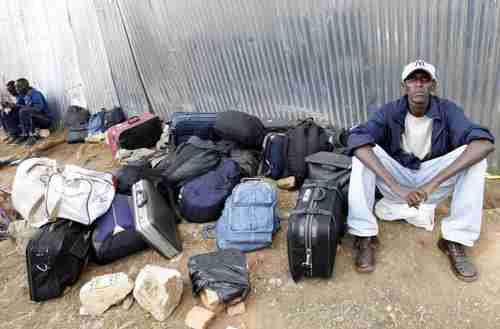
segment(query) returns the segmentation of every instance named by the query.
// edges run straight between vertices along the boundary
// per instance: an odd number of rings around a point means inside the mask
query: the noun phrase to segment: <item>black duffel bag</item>
[[[37,234],[29,241],[26,251],[27,272],[29,285],[30,299],[34,301],[42,301],[57,297],[61,295],[66,287],[73,284],[77,281],[82,270],[87,261],[89,255],[91,238],[91,227],[87,226],[71,221],[60,218],[57,222],[44,225]]]
[[[233,141],[239,143],[244,146],[257,149],[261,148],[263,139],[266,132],[265,128],[259,118],[244,112],[236,111],[227,111],[223,112],[217,113],[214,129],[215,134],[224,140]]]

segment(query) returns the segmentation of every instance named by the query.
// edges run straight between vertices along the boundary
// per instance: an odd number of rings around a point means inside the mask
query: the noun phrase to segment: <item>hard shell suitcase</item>
[[[146,180],[141,180],[132,186],[132,192],[134,223],[136,229],[146,242],[150,245],[166,258],[173,258],[182,251],[182,244],[177,231],[176,222],[176,215],[170,204],[164,199],[150,181]]]
[[[205,112],[173,112],[170,118],[170,127],[169,127],[171,139],[176,147],[177,146],[187,141],[192,136],[197,136],[202,139],[213,139],[214,136],[213,129],[215,122],[217,113],[211,112],[203,113]]]
[[[142,114],[139,116],[135,116],[130,118],[124,122],[116,125],[108,129],[106,133],[106,142],[111,148],[112,153],[114,158],[120,147],[121,148],[132,150],[140,148],[147,148],[154,147],[160,138],[162,133],[161,121],[158,117],[148,112]]]
[[[342,206],[343,202],[341,193],[337,189],[335,185],[324,181],[306,180],[300,191],[296,207],[291,213],[287,235],[289,270],[294,281],[298,281],[302,277],[322,277],[327,278],[331,276],[334,268],[337,246],[345,230],[346,215]]]

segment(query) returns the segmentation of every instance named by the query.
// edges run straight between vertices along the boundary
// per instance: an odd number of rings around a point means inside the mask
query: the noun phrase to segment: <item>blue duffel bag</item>
[[[134,253],[145,249],[148,247],[139,234],[136,232],[133,219],[133,215],[130,208],[127,195],[120,194],[116,194],[109,210],[102,216],[95,221],[95,229],[93,233],[91,242],[93,251],[92,259],[95,263],[103,265],[127,256]]]
[[[242,179],[242,183],[238,184],[226,201],[222,215],[215,225],[207,225],[204,229],[204,237],[209,237],[211,231],[215,230],[215,236],[218,248],[221,249],[236,248],[244,252],[253,251],[267,247],[272,244],[273,235],[279,230],[280,224],[276,209],[277,201],[277,191],[269,182],[256,178]]]
[[[240,179],[240,167],[236,161],[229,159],[223,159],[218,167],[202,175],[192,179],[182,185],[179,192],[178,199],[179,210],[181,214],[187,221],[200,223],[214,221],[220,217],[226,198],[230,195],[232,190],[238,183]]]

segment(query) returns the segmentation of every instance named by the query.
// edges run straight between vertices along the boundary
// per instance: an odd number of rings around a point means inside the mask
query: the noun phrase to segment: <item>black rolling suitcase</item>
[[[346,223],[345,198],[334,183],[326,181],[315,181],[307,179],[301,188],[295,210],[291,212],[287,236],[289,268],[294,282],[303,277],[320,277],[327,278],[331,276],[334,268],[337,245],[345,231]]]
[[[143,179],[134,184],[132,188],[133,212],[135,228],[145,241],[166,258],[172,258],[179,254],[182,250],[182,244],[177,231],[175,213],[169,202],[165,200],[151,182]]]

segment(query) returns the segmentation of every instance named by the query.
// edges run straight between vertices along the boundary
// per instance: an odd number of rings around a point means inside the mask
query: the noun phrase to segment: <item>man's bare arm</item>
[[[459,157],[452,163],[448,167],[444,169],[429,182],[420,188],[428,196],[438,188],[440,184],[441,184],[461,171],[466,169],[486,158],[495,148],[493,143],[488,140],[483,139],[481,140],[475,140],[470,143]]]
[[[354,151],[354,155],[368,168],[374,172],[377,176],[381,177],[387,186],[397,195],[403,200],[407,202],[409,206],[413,207],[417,207],[421,201],[425,198],[424,194],[420,191],[408,191],[402,188],[400,184],[396,180],[387,170],[380,161],[373,151],[372,146],[370,145],[362,146]]]

